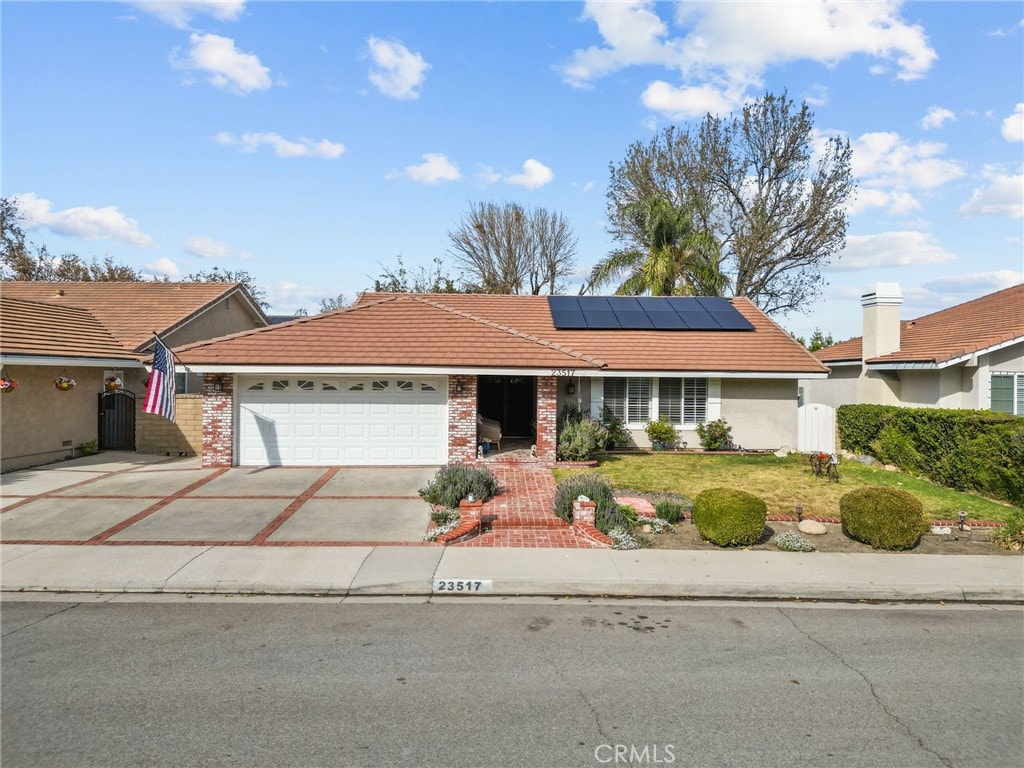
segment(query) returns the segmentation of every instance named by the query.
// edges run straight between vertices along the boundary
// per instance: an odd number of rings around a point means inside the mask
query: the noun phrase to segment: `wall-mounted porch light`
[[[576,386],[572,380],[570,380],[567,386],[567,394],[571,395],[575,394],[576,390]]]
[[[455,393],[460,396],[463,392],[463,386],[461,381],[457,381],[455,385]]]

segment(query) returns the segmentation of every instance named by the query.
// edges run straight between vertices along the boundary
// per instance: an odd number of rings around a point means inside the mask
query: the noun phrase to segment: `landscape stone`
[[[797,527],[800,532],[810,535],[823,535],[827,533],[827,529],[824,524],[814,520],[807,519],[800,521]]]
[[[890,464],[885,464],[884,467],[885,470],[890,472],[894,472],[898,471],[898,467],[894,465]]]

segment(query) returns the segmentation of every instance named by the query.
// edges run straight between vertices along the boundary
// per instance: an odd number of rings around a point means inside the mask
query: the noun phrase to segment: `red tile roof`
[[[37,282],[10,281],[0,283],[0,291],[4,296],[87,310],[107,328],[111,334],[126,346],[137,351],[152,343],[153,331],[168,333],[229,293],[243,289],[239,283],[97,282]]]
[[[0,299],[0,351],[5,355],[137,360],[135,354],[120,343],[88,311],[74,307],[57,306],[42,302],[25,301],[2,295]]]
[[[797,342],[745,298],[732,299],[733,306],[756,327],[754,331],[628,331],[558,330],[553,325],[546,296],[458,294],[365,294],[355,307],[183,347],[177,351],[184,362],[199,365],[368,365],[522,368],[585,368],[632,371],[756,372],[823,373],[827,370]]]
[[[897,363],[910,362],[941,363],[1016,339],[1024,338],[1024,283],[914,320],[901,322],[901,347],[898,351],[870,359],[869,363]],[[862,360],[862,338],[858,337],[818,351],[817,357],[826,363]]]

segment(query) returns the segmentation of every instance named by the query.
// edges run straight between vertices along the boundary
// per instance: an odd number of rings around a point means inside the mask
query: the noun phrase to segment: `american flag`
[[[153,360],[152,370],[149,380],[142,412],[162,415],[173,422],[175,415],[175,381],[174,370],[171,353],[158,337]]]

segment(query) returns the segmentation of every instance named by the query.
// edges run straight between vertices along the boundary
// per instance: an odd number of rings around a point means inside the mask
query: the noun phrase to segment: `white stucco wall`
[[[797,442],[797,380],[765,380],[723,379],[721,416],[732,428],[733,442],[747,449],[776,449],[785,446],[795,451]]]

